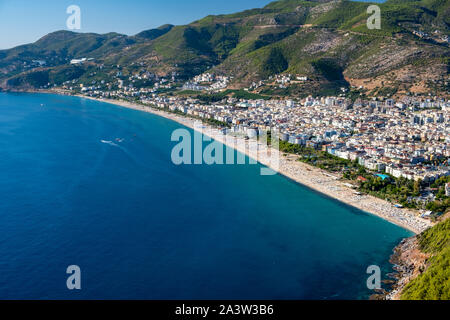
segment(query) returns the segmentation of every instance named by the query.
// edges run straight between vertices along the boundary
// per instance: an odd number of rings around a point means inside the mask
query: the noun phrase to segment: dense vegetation
[[[277,74],[281,73],[287,69],[288,67],[288,62],[284,56],[282,50],[279,48],[272,48],[270,51],[268,58],[266,60],[263,65],[263,76],[267,78],[268,77]]]
[[[428,230],[419,236],[418,238],[421,250],[427,253],[434,254],[443,251],[446,247],[450,246],[450,218],[444,222],[437,225],[433,228]]]
[[[344,78],[343,74],[343,70],[335,61],[331,60],[324,59],[320,59],[312,62],[313,67],[320,73],[328,80],[331,81],[342,81]]]
[[[421,250],[432,255],[428,262],[428,267],[421,275],[409,283],[405,288],[402,294],[401,298],[405,300],[450,300],[450,219],[447,220],[426,231],[418,237],[418,239]]]

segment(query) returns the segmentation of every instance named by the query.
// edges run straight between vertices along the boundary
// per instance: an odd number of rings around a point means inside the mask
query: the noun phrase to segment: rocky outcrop
[[[397,280],[391,291],[385,295],[385,300],[399,300],[403,290],[408,283],[425,271],[426,267],[426,262],[429,257],[429,255],[422,252],[419,248],[417,237],[413,237],[411,238],[405,239],[394,249],[394,253],[391,257],[391,263],[394,264],[394,270],[396,271],[392,276]]]

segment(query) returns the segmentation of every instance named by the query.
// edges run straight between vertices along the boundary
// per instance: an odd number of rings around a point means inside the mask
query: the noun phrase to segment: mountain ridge
[[[124,68],[124,74],[130,74],[139,68],[163,76],[176,72],[181,79],[188,79],[209,70],[215,73],[234,77],[231,86],[238,88],[246,87],[252,83],[282,73],[302,74],[311,79],[305,88],[295,88],[291,90],[274,90],[266,93],[294,95],[311,87],[330,86],[334,91],[343,86],[363,87],[375,94],[386,87],[402,92],[431,92],[438,93],[448,91],[448,86],[445,82],[449,68],[449,43],[442,40],[450,35],[449,30],[450,2],[442,0],[389,0],[382,4],[341,0],[283,0],[270,3],[264,7],[225,15],[211,15],[183,26],[166,25],[130,36],[113,33],[104,34],[56,32],[43,37],[33,44],[0,51],[0,81],[5,89],[30,84],[27,78],[30,72],[49,72],[49,81],[53,81],[52,74],[60,75],[58,69],[65,69],[70,60],[84,56],[95,59],[97,65],[113,66],[118,64]],[[382,26],[380,30],[369,30],[365,24],[368,18],[367,7],[372,4],[380,6]],[[33,68],[24,68],[24,62],[28,64],[40,59],[46,61],[46,65]],[[418,36],[420,31],[430,36],[424,37]]]

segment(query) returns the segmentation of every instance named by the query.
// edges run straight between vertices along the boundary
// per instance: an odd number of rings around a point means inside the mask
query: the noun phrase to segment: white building
[[[85,58],[81,58],[83,59],[72,59],[70,63],[74,65],[81,64],[83,64],[87,59]]]

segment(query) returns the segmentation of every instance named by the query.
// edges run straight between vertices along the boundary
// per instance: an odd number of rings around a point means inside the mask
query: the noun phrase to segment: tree
[[[417,197],[418,196],[420,195],[421,186],[422,180],[418,180],[420,181],[415,181],[414,183],[413,192],[413,196]]]

